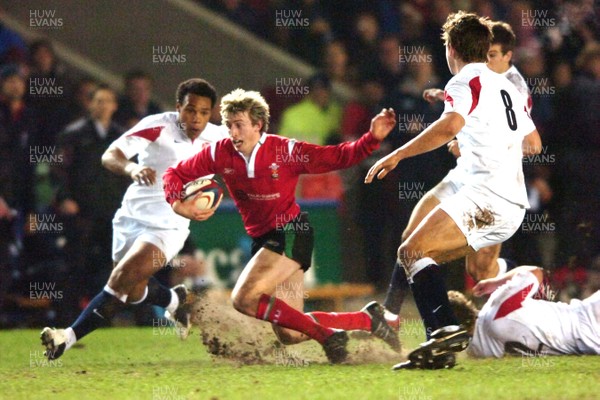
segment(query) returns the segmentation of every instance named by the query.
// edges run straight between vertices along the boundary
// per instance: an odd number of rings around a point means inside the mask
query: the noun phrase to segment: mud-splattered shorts
[[[465,236],[468,244],[476,251],[482,248],[503,242],[510,238],[519,228],[523,220],[526,211],[524,207],[508,201],[490,191],[471,186],[463,186],[459,188],[452,181],[444,180],[431,191],[441,202],[439,207],[443,210],[453,219]]]

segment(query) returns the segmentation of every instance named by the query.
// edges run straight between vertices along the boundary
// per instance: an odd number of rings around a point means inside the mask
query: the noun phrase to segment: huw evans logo
[[[521,17],[522,26],[527,27],[552,27],[556,26],[556,19],[549,17],[549,10],[523,10],[521,13]]]
[[[179,46],[171,45],[159,45],[155,46],[152,46],[152,63],[160,65],[175,65],[182,64],[187,62],[187,58],[186,54],[182,54]]]
[[[307,84],[303,84],[302,78],[276,78],[276,86],[275,84],[276,95],[287,97],[304,96],[309,94],[309,87]]]
[[[291,9],[287,10],[284,9],[280,10],[275,10],[275,26],[296,29],[305,29],[309,27],[310,23],[308,17],[302,17],[303,10],[293,10]]]
[[[29,9],[29,24],[30,28],[35,29],[61,29],[64,24],[63,18],[57,16],[56,10],[51,10],[43,9],[39,10],[35,9]]]
[[[33,97],[62,97],[64,93],[64,89],[62,85],[57,85],[56,78],[29,78],[29,94]]]

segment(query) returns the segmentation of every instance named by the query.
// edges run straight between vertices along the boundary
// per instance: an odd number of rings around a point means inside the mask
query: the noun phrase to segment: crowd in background
[[[280,86],[260,88],[271,106],[272,132],[324,145],[354,139],[368,130],[371,118],[383,107],[394,107],[400,124],[375,155],[360,166],[340,174],[330,174],[304,179],[299,195],[305,198],[333,198],[339,200],[344,242],[344,279],[352,281],[368,281],[382,288],[389,280],[399,239],[415,203],[456,164],[445,148],[405,161],[384,180],[363,186],[362,178],[375,159],[410,140],[438,117],[444,104],[430,104],[421,99],[424,88],[443,88],[450,77],[439,32],[448,14],[460,8],[510,23],[518,39],[513,60],[530,87],[533,104],[532,116],[545,144],[541,155],[523,159],[531,208],[517,234],[504,246],[503,255],[521,264],[538,264],[553,271],[555,285],[567,296],[585,297],[600,286],[600,18],[592,0],[527,1],[451,0],[329,0],[198,0],[239,25],[313,65],[319,72],[302,83],[299,91],[283,94]],[[32,275],[43,282],[45,274],[76,290],[60,303],[59,314],[70,321],[85,300],[105,283],[111,264],[111,220],[129,180],[112,175],[100,166],[100,155],[113,140],[145,116],[162,111],[152,100],[152,77],[140,69],[124,75],[124,91],[121,95],[109,86],[87,77],[76,78],[64,69],[47,39],[26,43],[15,33],[0,25],[0,311],[27,306],[29,289]],[[331,93],[333,84],[349,85],[357,96],[344,102]],[[0,318],[0,327],[13,322]],[[56,234],[48,235],[45,229],[53,229]]]
[[[350,85],[359,96],[343,106],[333,102],[319,106],[321,112],[337,119],[336,129],[310,139],[323,143],[335,138],[350,139],[367,130],[369,120],[382,106],[394,108],[398,114],[399,130],[389,138],[388,148],[402,145],[439,116],[443,106],[424,102],[421,97],[424,89],[444,86],[450,77],[440,36],[440,28],[449,13],[462,8],[496,20],[507,21],[512,27],[518,40],[512,59],[528,84],[533,102],[532,117],[543,138],[542,155],[523,159],[531,205],[522,228],[504,247],[504,255],[519,263],[540,265],[553,270],[557,286],[570,295],[588,294],[599,287],[600,265],[600,154],[600,11],[592,0],[519,1],[503,0],[406,0],[350,0],[254,0],[245,2],[234,0],[198,0],[203,4],[317,67],[330,82]],[[390,270],[386,265],[393,261],[398,238],[414,205],[414,191],[425,192],[452,167],[454,160],[441,150],[402,163],[392,178],[371,187],[360,185],[345,187],[346,201],[356,198],[354,219],[362,229],[368,280],[382,286],[388,280]],[[274,126],[279,133],[299,136],[305,132],[291,132],[276,113]],[[303,101],[311,101],[313,88]],[[275,97],[270,103],[285,101]]]

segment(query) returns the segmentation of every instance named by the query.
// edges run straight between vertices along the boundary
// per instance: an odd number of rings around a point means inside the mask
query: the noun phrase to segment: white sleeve
[[[472,90],[476,90],[475,88],[471,88],[467,83],[459,80],[452,79],[447,84],[444,91],[444,109],[443,113],[456,112],[460,114],[465,120],[472,110],[473,102],[473,97]]]
[[[150,126],[143,120],[137,124],[112,143],[111,146],[114,146],[118,148],[123,152],[127,159],[129,159],[143,151],[147,146],[158,138],[164,126]]]

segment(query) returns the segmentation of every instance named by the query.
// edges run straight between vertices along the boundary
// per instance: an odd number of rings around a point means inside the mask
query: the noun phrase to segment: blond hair
[[[262,129],[264,132],[268,131],[270,117],[269,106],[266,101],[260,93],[256,91],[246,91],[240,88],[238,88],[224,96],[221,101],[221,116],[224,122],[233,114],[248,112],[250,119],[255,126],[261,121],[263,122]]]

